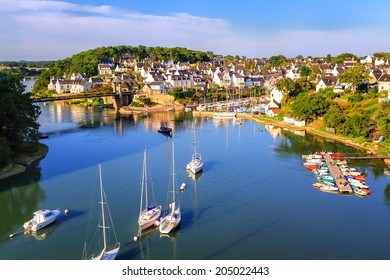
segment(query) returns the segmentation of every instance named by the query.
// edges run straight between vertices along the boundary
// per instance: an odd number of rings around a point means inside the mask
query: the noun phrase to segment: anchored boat
[[[25,230],[33,231],[34,232],[43,228],[54,222],[57,218],[61,211],[57,210],[41,209],[33,213],[34,217],[30,220],[26,222],[25,222],[23,226]]]

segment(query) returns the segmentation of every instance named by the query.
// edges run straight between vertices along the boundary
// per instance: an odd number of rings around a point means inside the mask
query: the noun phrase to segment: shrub
[[[11,151],[10,147],[8,143],[4,137],[0,137],[0,165],[2,165],[8,163],[9,159],[11,155]]]

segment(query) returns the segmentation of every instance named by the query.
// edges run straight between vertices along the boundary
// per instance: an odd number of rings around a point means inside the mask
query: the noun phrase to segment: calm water
[[[204,117],[192,117],[191,113],[156,113],[149,117],[131,116],[119,118],[111,111],[50,103],[42,105],[41,130],[50,137],[41,141],[49,146],[49,154],[37,164],[30,167],[26,173],[0,182],[0,259],[76,259],[81,259],[88,230],[98,226],[89,218],[99,216],[93,210],[99,205],[93,198],[98,188],[98,163],[102,164],[104,185],[117,236],[122,245],[117,259],[273,259],[278,260],[301,259],[390,259],[390,182],[387,169],[381,161],[356,161],[349,164],[367,173],[367,182],[373,193],[369,198],[323,193],[311,187],[315,177],[303,167],[301,155],[324,150],[356,154],[361,152],[348,146],[307,135],[299,136],[292,132],[257,124],[245,119],[245,125],[236,125],[232,120],[223,122]],[[171,138],[157,133],[161,121],[167,121],[175,130],[175,154],[177,186],[184,182],[188,187],[179,196],[182,212],[182,224],[170,237],[161,236],[157,230],[145,234],[139,241],[134,242],[133,237],[137,232],[143,150],[146,145],[157,203],[165,206],[171,171]],[[69,216],[61,213],[58,222],[32,237],[21,233],[8,240],[9,234],[17,231],[39,208],[71,209]],[[198,150],[204,157],[204,171],[196,178],[190,178],[184,169],[192,153],[193,121],[196,125]]]

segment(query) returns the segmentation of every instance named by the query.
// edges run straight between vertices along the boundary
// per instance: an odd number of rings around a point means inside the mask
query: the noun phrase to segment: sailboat
[[[212,118],[222,119],[229,118],[227,119],[234,118],[235,118],[237,114],[236,112],[231,112],[229,111],[228,100],[228,91],[226,86],[226,111],[223,111],[217,112],[212,115],[214,117]]]
[[[203,169],[203,161],[200,153],[197,152],[196,145],[196,133],[195,124],[193,128],[194,132],[194,135],[193,152],[191,160],[186,166],[187,170],[189,170],[194,174],[198,173],[199,172]]]
[[[177,191],[175,187],[175,176],[174,149],[174,142],[172,138],[172,191],[171,189],[172,198],[171,202],[169,205],[169,213],[160,220],[159,231],[163,234],[167,234],[171,232],[173,230],[180,224],[181,218],[181,212],[180,207],[178,201],[176,201],[176,197]]]
[[[149,194],[148,185],[147,160],[146,149],[145,147],[144,152],[143,169],[142,173],[141,194],[140,212],[138,220],[139,228],[141,231],[151,227],[160,218],[161,214],[161,205],[159,206],[153,205],[149,207],[149,201],[148,192]]]
[[[120,247],[120,242],[116,241],[114,244],[110,245],[107,244],[107,237],[106,230],[110,228],[106,225],[105,208],[106,206],[108,210],[108,206],[103,188],[102,177],[101,165],[99,163],[99,168],[100,190],[100,201],[101,207],[102,223],[101,227],[100,225],[98,226],[102,229],[103,241],[103,249],[97,253],[94,254],[90,257],[86,259],[95,260],[114,260],[116,257],[119,251]],[[110,217],[110,221],[112,225],[112,223],[111,216]],[[115,238],[116,240],[116,235]]]

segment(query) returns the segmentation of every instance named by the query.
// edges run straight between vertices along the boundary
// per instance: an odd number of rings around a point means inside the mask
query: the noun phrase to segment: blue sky
[[[382,51],[390,52],[390,22],[389,17],[390,1],[386,0],[332,0],[324,1],[302,0],[288,1],[276,0],[272,1],[256,0],[239,1],[201,0],[196,1],[180,0],[150,0],[144,1],[124,0],[77,0],[52,1],[30,0],[0,0],[0,60],[56,60],[65,58],[79,52],[97,47],[123,45],[140,46],[183,47],[194,50],[211,51],[216,54],[252,57],[268,57],[281,54],[287,57],[336,55],[347,52],[362,56]]]

